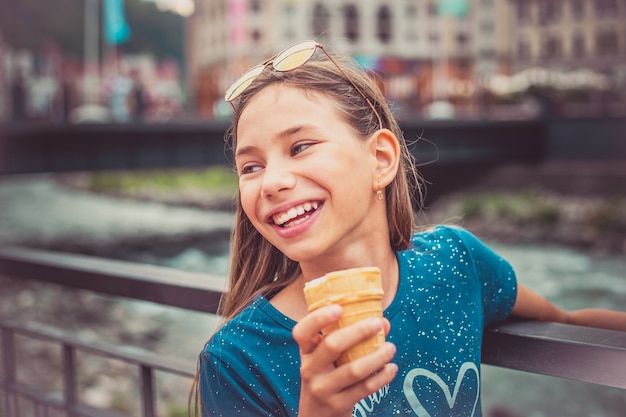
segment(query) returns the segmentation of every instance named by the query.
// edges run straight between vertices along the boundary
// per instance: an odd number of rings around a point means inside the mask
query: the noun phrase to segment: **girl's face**
[[[374,245],[372,229],[381,222],[380,214],[375,221],[371,210],[377,203],[380,208],[382,203],[376,200],[376,157],[371,138],[365,140],[356,135],[353,129],[340,117],[332,100],[321,93],[306,93],[294,87],[274,84],[260,91],[248,104],[241,114],[237,128],[237,147],[235,151],[235,161],[239,176],[240,198],[243,210],[257,230],[271,243],[288,257],[298,262],[332,261],[363,254],[363,244]],[[382,223],[386,222],[383,209]]]

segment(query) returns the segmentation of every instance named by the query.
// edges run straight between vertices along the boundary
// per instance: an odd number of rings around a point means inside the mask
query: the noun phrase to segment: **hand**
[[[338,320],[342,311],[340,305],[329,305],[310,313],[293,328],[293,336],[300,347],[301,363],[301,391],[299,409],[299,417],[317,416],[334,417],[342,417],[351,416],[353,407],[357,402],[390,382],[397,373],[397,366],[389,362],[397,350],[392,343],[387,342],[373,353],[336,368],[334,363],[343,351],[376,334],[382,328],[388,333],[390,326],[386,319],[367,319],[323,336],[320,331],[328,325]]]

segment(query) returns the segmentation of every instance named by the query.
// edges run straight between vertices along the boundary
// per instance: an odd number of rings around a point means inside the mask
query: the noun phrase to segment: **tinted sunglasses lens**
[[[254,67],[247,72],[240,78],[226,91],[225,96],[225,100],[229,102],[235,100],[254,80],[263,70],[265,67],[265,65],[259,65]]]
[[[307,41],[295,45],[285,50],[276,56],[272,63],[273,68],[278,71],[282,72],[294,70],[307,62],[312,57],[318,45],[314,42]]]

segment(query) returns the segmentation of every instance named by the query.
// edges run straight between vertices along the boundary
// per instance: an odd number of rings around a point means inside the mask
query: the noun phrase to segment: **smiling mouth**
[[[316,201],[308,202],[295,206],[284,212],[272,216],[273,223],[278,226],[283,228],[287,228],[295,226],[303,222],[309,218],[311,213],[318,209],[320,203]]]

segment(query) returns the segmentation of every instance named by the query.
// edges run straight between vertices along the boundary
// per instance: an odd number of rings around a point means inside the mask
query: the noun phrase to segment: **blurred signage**
[[[241,45],[245,41],[246,35],[246,31],[245,24],[247,4],[246,0],[229,0],[228,6],[229,10],[230,30],[230,34],[229,38],[231,46]]]
[[[469,10],[469,6],[467,0],[439,0],[437,4],[437,10],[439,15],[449,16],[464,17],[466,16]]]
[[[130,38],[130,30],[126,21],[124,9],[124,0],[104,0],[103,7],[104,31],[105,39],[108,44],[113,45],[121,44]]]

